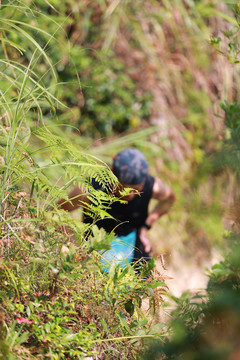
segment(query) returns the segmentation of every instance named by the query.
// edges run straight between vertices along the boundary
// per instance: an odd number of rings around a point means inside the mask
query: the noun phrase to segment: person
[[[112,217],[102,219],[97,222],[98,228],[104,228],[109,234],[112,230],[118,236],[125,236],[134,231],[136,232],[136,240],[133,258],[133,263],[144,258],[148,261],[151,257],[152,246],[148,236],[148,231],[157,220],[169,211],[175,200],[175,195],[172,189],[160,179],[149,174],[148,169],[148,163],[142,152],[135,148],[126,148],[115,155],[113,159],[112,170],[123,188],[131,188],[129,194],[123,198],[126,202],[113,202],[109,207],[108,212]],[[82,191],[79,187],[75,187],[69,195],[71,202],[61,199],[58,203],[59,207],[67,211],[72,211],[80,207],[83,202],[90,204],[87,194]],[[151,199],[156,199],[157,203],[153,210],[149,212],[149,204]],[[92,185],[97,190],[105,190],[97,181],[93,180]],[[90,217],[85,217],[84,222],[92,222]]]

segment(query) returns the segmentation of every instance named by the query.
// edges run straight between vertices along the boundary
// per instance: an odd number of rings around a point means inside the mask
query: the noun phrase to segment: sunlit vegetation
[[[186,1],[128,1],[50,0],[2,1],[0,5],[0,74],[1,78],[0,105],[0,359],[154,359],[238,359],[239,353],[239,205],[239,136],[240,132],[239,79],[239,6],[212,0]],[[113,264],[108,274],[103,273],[99,261],[100,253],[109,248],[113,235],[81,222],[81,214],[72,216],[56,208],[58,198],[65,198],[74,183],[87,188],[91,195],[95,220],[107,215],[106,201],[119,201],[110,193],[117,180],[110,170],[112,154],[126,146],[135,146],[144,151],[150,164],[151,172],[172,185],[177,195],[177,201],[172,212],[150,231],[155,253],[170,252],[172,247],[180,243],[188,257],[202,247],[205,258],[216,247],[223,249],[224,260],[209,270],[209,284],[203,298],[193,298],[186,292],[180,299],[171,297],[177,304],[170,324],[158,319],[159,309],[165,310],[167,287],[153,260],[143,265],[138,276],[130,265],[123,270]],[[96,193],[89,183],[94,176],[110,190],[108,194]]]

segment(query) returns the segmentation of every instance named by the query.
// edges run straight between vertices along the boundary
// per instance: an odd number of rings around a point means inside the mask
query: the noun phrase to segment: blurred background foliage
[[[235,360],[239,359],[240,353],[239,338],[240,332],[240,312],[239,301],[240,279],[240,224],[239,217],[240,213],[239,202],[239,178],[238,170],[235,174],[234,179],[236,190],[234,193],[230,216],[233,223],[231,231],[225,231],[223,239],[224,243],[223,257],[221,261],[213,266],[208,272],[209,277],[207,286],[204,292],[193,293],[186,291],[178,298],[170,295],[171,300],[175,301],[176,307],[171,313],[170,330],[170,335],[165,342],[153,340],[142,358],[146,359],[179,359],[198,360],[202,359],[217,360]],[[221,156],[223,166],[225,171],[230,168],[232,170],[239,154],[239,142],[236,137],[239,132],[239,124],[236,120],[235,114],[239,111],[240,105],[235,103],[228,104],[226,103],[221,105],[225,112],[225,123],[230,135],[228,139],[224,141],[224,152],[222,149],[219,153],[215,153],[216,157],[224,153],[225,157]]]
[[[227,136],[224,125],[224,102],[220,107],[220,99],[230,104],[239,98],[239,70],[230,63],[237,62],[237,33],[234,29],[238,19],[233,15],[231,2],[219,2],[215,0],[187,1],[160,1],[98,0],[38,1],[1,1],[1,74],[3,111],[1,122],[6,123],[4,116],[8,113],[8,104],[12,104],[21,91],[21,82],[24,78],[24,66],[29,68],[30,80],[22,92],[29,111],[25,112],[21,132],[25,141],[30,140],[32,150],[42,146],[34,135],[34,130],[43,125],[59,136],[67,138],[80,149],[99,156],[110,165],[113,153],[127,146],[136,146],[144,151],[150,163],[152,173],[173,186],[178,199],[173,212],[157,226],[152,238],[157,252],[167,251],[178,243],[191,242],[194,249],[198,243],[206,244],[208,253],[210,244],[218,242],[223,229],[222,218],[232,197],[234,183],[222,170],[223,166],[213,165],[209,157],[222,146],[222,140]],[[46,154],[37,156],[42,165],[47,161]],[[56,172],[49,169],[48,174],[52,180],[56,180]],[[217,185],[215,179],[216,173],[218,177]]]

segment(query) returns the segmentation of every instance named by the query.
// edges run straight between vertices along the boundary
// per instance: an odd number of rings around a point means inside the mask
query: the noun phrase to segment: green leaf
[[[148,283],[148,287],[152,288],[161,287],[166,287],[166,286],[165,282],[161,281],[150,281],[152,282]]]
[[[125,305],[125,309],[129,314],[131,316],[132,316],[134,312],[134,305],[131,299],[129,300],[126,302],[125,301],[124,307]]]
[[[129,331],[129,327],[127,323],[126,319],[123,313],[121,311],[118,315],[120,322],[120,323],[122,327],[123,328]]]

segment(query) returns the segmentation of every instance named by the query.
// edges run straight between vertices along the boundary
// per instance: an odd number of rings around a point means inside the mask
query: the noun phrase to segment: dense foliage
[[[240,355],[239,335],[240,331],[240,308],[239,304],[240,288],[240,239],[239,216],[239,136],[240,127],[239,118],[240,104],[236,102],[229,103],[225,100],[220,105],[224,112],[224,121],[226,128],[226,137],[222,143],[222,147],[211,159],[212,164],[211,169],[220,169],[228,174],[234,173],[234,186],[233,199],[229,215],[232,221],[232,227],[230,231],[226,231],[224,236],[225,246],[223,260],[213,266],[209,272],[209,279],[206,293],[192,296],[190,292],[186,292],[179,298],[174,298],[177,305],[172,314],[173,318],[170,325],[170,335],[166,342],[153,341],[144,355],[144,359],[180,359],[197,360],[204,359],[215,360],[238,359]],[[221,41],[212,39],[212,43],[221,53],[226,55],[231,63],[239,64],[239,50],[238,36],[240,29],[239,14],[239,5],[234,8],[237,21],[235,29],[226,34],[227,49],[225,53],[218,47]]]
[[[168,235],[162,231],[160,236],[170,242],[171,225],[185,241],[203,239],[214,242],[221,232],[222,210],[214,195],[228,184],[228,179],[239,166],[239,115],[237,74],[224,58],[235,64],[239,61],[237,30],[228,28],[230,24],[239,24],[239,6],[235,8],[236,20],[231,15],[231,7],[226,5],[222,7],[215,1],[117,1],[98,0],[94,2],[72,0],[59,2],[54,0],[4,1],[0,2],[1,43],[0,56],[1,89],[0,94],[0,224],[1,228],[0,245],[0,359],[82,359],[91,357],[101,359],[138,359],[150,343],[149,354],[171,358],[188,355],[190,359],[198,359],[196,353],[212,358],[220,353],[214,337],[208,340],[207,354],[205,334],[216,322],[226,328],[228,321],[240,313],[236,300],[239,293],[239,238],[236,232],[229,233],[230,251],[223,262],[212,269],[208,292],[204,302],[194,304],[186,296],[176,301],[181,304],[175,311],[177,319],[168,330],[157,318],[159,308],[163,306],[162,294],[166,287],[163,276],[154,268],[154,260],[143,265],[138,276],[130,265],[123,270],[113,264],[108,274],[103,273],[99,261],[101,252],[108,248],[113,237],[94,226],[83,224],[78,218],[55,209],[57,198],[66,197],[73,182],[86,187],[91,195],[95,220],[106,215],[106,200],[117,201],[110,191],[117,181],[107,165],[114,151],[127,145],[135,145],[144,150],[154,173],[161,172],[161,176],[172,182],[178,195],[178,205],[170,227],[166,221]],[[226,334],[226,344],[220,355],[228,354],[228,346],[235,347],[237,339],[231,334],[239,332],[239,324],[237,320]],[[225,93],[225,100],[221,104],[227,130],[223,137],[223,121],[216,122],[213,107]],[[96,193],[89,183],[94,176],[110,190],[108,194]],[[226,42],[214,35],[218,30],[219,23],[225,27],[222,33]],[[220,54],[219,58],[207,40],[211,43]],[[239,185],[237,172],[233,183]],[[239,218],[236,205],[234,209],[235,218]],[[219,156],[211,157],[217,148]],[[106,163],[97,159],[100,154]],[[216,174],[220,179],[216,188]],[[220,148],[224,137],[224,149]]]
[[[240,306],[239,302],[240,290],[240,255],[239,198],[236,192],[235,197],[234,205],[231,210],[231,216],[234,222],[234,225],[231,231],[225,233],[225,245],[224,258],[220,263],[213,266],[209,273],[209,279],[206,293],[194,296],[189,292],[184,293],[180,298],[174,298],[177,305],[171,316],[173,316],[170,327],[171,334],[165,343],[153,341],[150,345],[143,359],[178,359],[199,360],[204,359],[215,360],[238,359],[240,352],[239,342],[240,326]],[[240,127],[235,115],[240,109],[240,105],[235,103],[229,104],[224,103],[225,117],[225,123],[231,135],[229,139],[225,141],[224,148],[224,153],[228,155],[228,162],[224,161],[224,169],[232,168],[231,158],[234,164],[236,162],[235,156],[239,156],[239,149],[238,145],[239,141],[236,137],[239,132]],[[236,186],[239,187],[239,177],[236,173]]]

